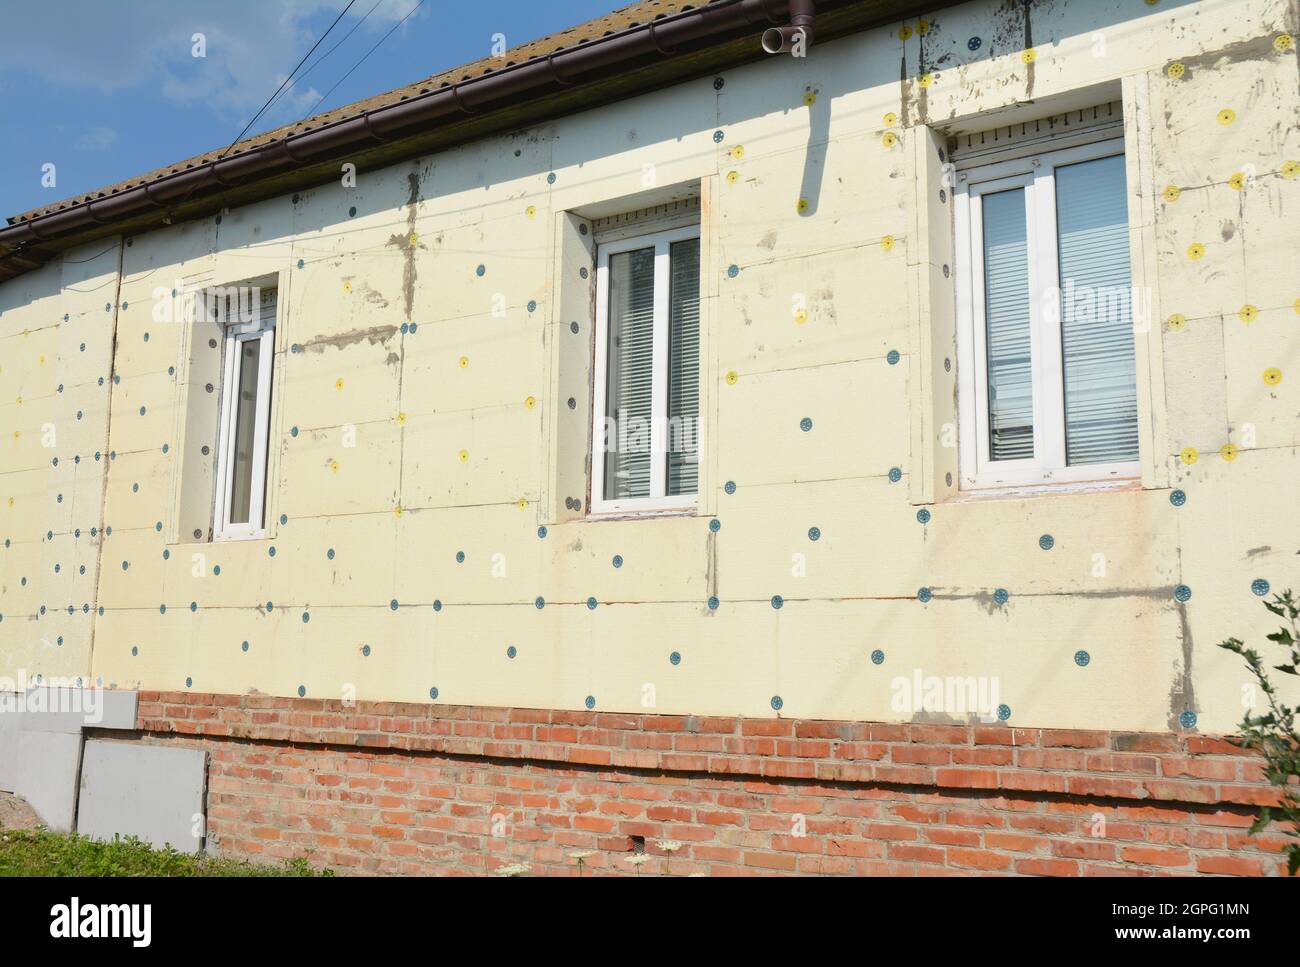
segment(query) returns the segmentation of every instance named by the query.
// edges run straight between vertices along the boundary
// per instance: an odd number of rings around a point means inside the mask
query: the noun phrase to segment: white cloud
[[[0,77],[9,70],[35,74],[55,86],[117,95],[149,84],[179,106],[208,106],[226,121],[245,120],[262,105],[343,7],[347,0],[225,0],[220,4],[190,0],[133,0],[129,3],[106,3],[101,0],[48,0],[25,6],[22,16],[8,16],[0,38]],[[386,31],[408,13],[417,0],[381,0],[356,33],[311,75],[310,83],[326,89],[374,43],[377,32]],[[275,107],[269,120],[281,123],[296,118],[320,96],[295,86]],[[359,0],[312,56],[314,62],[375,6],[375,0]],[[193,57],[194,34],[204,34],[206,57]],[[427,3],[409,22],[427,15]]]
[[[87,151],[102,152],[108,150],[118,139],[117,132],[111,128],[99,126],[90,129],[81,135],[76,144],[77,149]]]

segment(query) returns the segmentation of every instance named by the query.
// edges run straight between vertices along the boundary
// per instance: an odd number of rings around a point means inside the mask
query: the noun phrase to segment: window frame
[[[593,370],[591,466],[589,516],[643,514],[688,513],[698,510],[700,499],[698,479],[695,493],[688,495],[669,495],[654,491],[666,491],[668,426],[667,415],[671,280],[671,245],[678,242],[702,238],[700,224],[694,222],[688,226],[628,236],[596,244],[595,349]],[[611,256],[650,247],[655,248],[651,413],[651,497],[604,499],[605,471],[604,427],[609,377],[609,261]],[[701,434],[697,434],[697,462],[703,463]],[[704,293],[701,283],[700,292],[702,326]]]
[[[264,539],[268,533],[265,508],[269,461],[270,415],[276,318],[262,318],[259,304],[259,318],[255,321],[226,323],[223,338],[223,372],[219,426],[216,450],[216,476],[213,517],[213,541]],[[258,365],[258,387],[255,414],[249,518],[248,523],[230,523],[229,516],[233,482],[234,437],[237,427],[235,394],[242,368],[242,344],[254,340],[260,341]],[[278,314],[279,300],[277,291],[276,310]]]
[[[1064,371],[1060,311],[1055,322],[1046,319],[1044,291],[1060,288],[1054,170],[1073,164],[1126,154],[1123,135],[973,166],[960,172],[954,196],[956,242],[959,456],[961,490],[984,490],[1013,487],[1128,481],[1141,478],[1141,454],[1131,461],[1073,465],[1066,464]],[[989,459],[989,412],[981,196],[1019,186],[1024,187],[1030,296],[1030,341],[1033,417],[1034,458],[994,461]],[[1130,287],[1135,271],[1130,253]],[[1134,353],[1138,349],[1134,331]]]

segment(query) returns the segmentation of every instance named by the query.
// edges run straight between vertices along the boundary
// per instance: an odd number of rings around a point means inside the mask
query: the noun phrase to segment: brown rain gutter
[[[789,16],[792,25],[778,31],[803,30],[811,40],[812,0],[714,0],[699,7],[639,25],[395,103],[371,109],[312,130],[303,131],[137,185],[110,196],[80,203],[0,229],[0,247],[12,250],[0,256],[0,282],[30,269],[30,261],[19,254],[24,247],[60,242],[80,232],[141,215],[310,164],[442,125],[452,120],[516,104],[599,76],[626,62],[649,56],[668,57],[742,35],[759,23],[780,24]]]

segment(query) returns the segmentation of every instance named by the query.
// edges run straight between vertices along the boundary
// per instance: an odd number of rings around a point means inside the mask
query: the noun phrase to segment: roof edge
[[[0,283],[24,273],[75,244],[121,230],[135,230],[199,217],[194,205],[264,181],[279,182],[298,171],[454,124],[592,84],[634,64],[661,63],[706,49],[714,44],[759,34],[770,25],[784,23],[790,14],[791,0],[709,0],[702,5],[665,16],[407,98],[266,141],[133,185],[107,197],[91,198],[0,227]],[[862,0],[817,0],[819,11],[857,6],[874,7],[875,19],[902,12],[916,3],[867,3]]]

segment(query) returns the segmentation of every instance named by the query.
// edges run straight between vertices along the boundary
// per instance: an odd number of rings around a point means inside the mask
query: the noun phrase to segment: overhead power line
[[[341,84],[380,46],[422,6],[425,0],[419,0],[413,8],[399,21],[359,60],[323,95],[316,102],[308,112],[306,116],[312,115],[336,88]]]
[[[242,139],[247,132],[266,110],[270,104],[284,89],[297,72],[346,14],[356,0],[350,0],[332,24],[303,57],[285,79],[277,90],[254,116],[234,140],[221,153],[218,157],[224,156],[230,149]]]
[[[357,21],[342,39],[335,44],[292,80],[288,87],[281,92],[275,95],[267,109],[274,106],[282,97],[286,96],[298,83],[302,81],[317,67],[352,36],[355,32],[381,4],[384,0],[377,0],[370,10]]]

